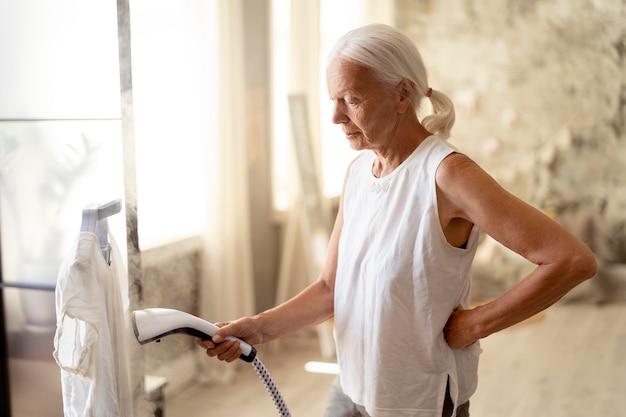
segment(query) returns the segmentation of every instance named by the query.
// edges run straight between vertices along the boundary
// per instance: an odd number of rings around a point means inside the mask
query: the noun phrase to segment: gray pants
[[[326,408],[324,413],[324,417],[369,417],[369,416],[363,407],[352,402],[352,400],[343,392],[338,380],[335,380],[329,396]],[[454,406],[450,397],[448,386],[446,392],[446,397],[443,409],[442,417],[449,417],[452,415],[453,407]],[[469,417],[469,401],[457,407],[457,417]]]

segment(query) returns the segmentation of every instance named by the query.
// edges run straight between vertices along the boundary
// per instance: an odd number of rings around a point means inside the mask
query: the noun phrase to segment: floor
[[[483,352],[479,369],[479,388],[471,401],[471,414],[475,417],[623,417],[626,413],[626,302],[599,306],[588,304],[560,304],[531,320],[483,340]],[[308,333],[285,339],[278,344],[259,347],[259,356],[275,380],[293,416],[298,417],[321,417],[334,375],[307,373],[304,368],[305,362],[322,360],[314,334]],[[167,398],[164,417],[196,417],[236,415],[256,417],[277,416],[277,411],[251,365],[240,362],[241,370],[232,384],[194,385]],[[62,417],[59,370],[53,361],[30,360],[11,358],[10,366],[13,417]]]
[[[334,379],[334,375],[306,372],[303,365],[309,361],[322,361],[319,346],[314,333],[307,333],[282,340],[269,346],[259,346],[257,355],[271,375],[292,415],[299,417],[321,417],[327,394]],[[252,365],[240,362],[240,371],[232,383],[211,385],[197,385],[179,393],[173,398],[166,398],[164,417],[191,417],[224,416],[234,413],[238,416],[251,416],[258,417],[279,415],[270,397]]]
[[[593,416],[620,417],[626,415],[626,302],[596,306],[589,304],[562,304],[554,306],[540,316],[483,340],[483,353],[479,370],[479,388],[471,401],[471,415],[482,417],[589,417]],[[332,375],[307,373],[304,369],[305,362],[321,360],[317,344],[310,334],[283,339],[279,345],[259,348],[259,357],[271,373],[294,417],[322,416],[327,394],[334,378]],[[195,385],[167,399],[164,417],[198,417],[232,415],[262,417],[279,415],[251,365],[244,365],[233,383],[224,385]]]
[[[11,417],[63,417],[63,408],[59,367],[52,359],[47,361],[13,358],[9,359],[9,370],[11,390]]]

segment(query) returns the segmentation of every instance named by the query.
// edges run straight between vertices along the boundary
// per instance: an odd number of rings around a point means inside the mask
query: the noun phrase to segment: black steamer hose
[[[264,385],[281,417],[292,417],[281,394],[273,379],[268,371],[261,361],[256,356],[252,362],[252,364],[258,376],[263,382]]]
[[[144,344],[153,341],[159,341],[163,337],[174,334],[187,334],[205,340],[212,340],[212,335],[219,329],[214,324],[184,312],[177,310],[162,308],[149,308],[147,309],[133,311],[132,316],[133,330],[138,342]],[[256,356],[256,349],[242,340],[230,336],[226,339],[239,341],[242,352],[240,359],[252,364],[258,376],[262,381],[281,417],[292,417],[281,394],[269,372],[263,364]]]

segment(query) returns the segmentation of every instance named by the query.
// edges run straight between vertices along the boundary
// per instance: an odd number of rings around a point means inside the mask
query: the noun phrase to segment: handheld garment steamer
[[[186,334],[206,340],[212,340],[212,336],[219,328],[214,324],[192,315],[178,310],[162,308],[150,308],[141,310],[135,310],[132,314],[132,322],[135,335],[140,344],[145,344],[152,341],[158,341],[163,337],[174,334]],[[266,389],[270,395],[281,417],[292,417],[283,399],[281,394],[268,371],[262,363],[256,356],[256,349],[247,343],[237,338],[229,336],[225,339],[238,341],[242,350],[241,359],[252,364],[258,376],[263,382]]]

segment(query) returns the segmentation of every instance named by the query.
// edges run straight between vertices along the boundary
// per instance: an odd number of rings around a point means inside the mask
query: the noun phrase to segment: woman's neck
[[[372,166],[372,173],[376,178],[381,178],[391,173],[406,160],[425,139],[432,135],[419,123],[411,132],[407,132],[398,134],[388,142],[391,145],[381,150],[374,150],[376,157]]]

